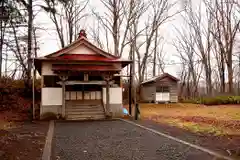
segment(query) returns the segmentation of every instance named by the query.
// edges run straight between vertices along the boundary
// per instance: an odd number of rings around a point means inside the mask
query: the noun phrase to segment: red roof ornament
[[[79,38],[83,37],[87,38],[87,34],[86,34],[85,30],[82,29],[81,31],[80,29]]]

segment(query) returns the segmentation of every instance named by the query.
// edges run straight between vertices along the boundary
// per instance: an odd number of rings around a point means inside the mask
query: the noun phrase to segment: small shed
[[[179,79],[167,73],[164,73],[160,75],[152,78],[141,83],[141,100],[144,102],[167,102],[174,103],[178,102],[178,83]]]

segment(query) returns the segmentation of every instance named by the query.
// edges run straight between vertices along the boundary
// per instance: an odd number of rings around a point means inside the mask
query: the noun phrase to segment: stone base
[[[48,112],[53,113],[57,115],[55,116],[63,114],[61,112],[61,110],[62,106],[60,105],[42,105],[40,108],[40,119],[42,119],[42,116],[46,113],[50,113]]]
[[[123,110],[122,106],[124,105],[121,104],[110,104],[110,111],[112,114],[111,113],[112,117],[112,118],[123,117]]]

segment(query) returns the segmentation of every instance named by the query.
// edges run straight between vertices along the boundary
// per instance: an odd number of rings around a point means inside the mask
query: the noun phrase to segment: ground
[[[121,159],[128,160],[137,159],[135,160],[172,159],[198,159],[211,160],[215,158],[206,153],[170,139],[169,139],[128,123],[118,120],[114,121],[97,121],[75,122],[56,122],[55,132],[52,145],[53,149],[52,160],[77,160],[80,156],[82,160],[96,159],[97,160],[116,160]],[[212,107],[198,105],[182,104],[156,105],[157,104],[140,104],[141,120],[134,122],[147,127],[183,140],[235,158],[239,160],[240,150],[239,118],[240,107],[231,105],[227,106],[210,106]],[[10,112],[5,112],[0,118],[0,160],[37,160],[41,158],[42,153],[45,142],[45,138],[48,128],[48,122],[32,122],[28,121],[24,122],[18,122],[24,115],[15,115]],[[12,122],[4,117],[11,117]]]
[[[17,113],[17,115],[9,112],[5,112],[0,114],[0,159],[3,160],[36,160],[41,159],[43,148],[45,143],[45,139],[48,128],[48,122],[35,122],[25,121],[27,122],[22,121],[17,122],[16,120],[20,120],[21,119]],[[10,121],[10,119],[14,120],[16,121]]]
[[[53,142],[53,155],[52,159],[63,160],[78,160],[80,156],[82,160],[161,160],[183,160],[181,159],[190,160],[203,160],[211,160],[215,158],[208,154],[167,138],[163,137],[141,128],[131,124],[118,120],[115,121],[105,121],[71,122],[56,122],[55,129],[55,134]]]
[[[141,117],[141,121],[137,122],[165,133],[178,137],[182,139],[214,150],[219,151],[227,155],[240,156],[240,106],[233,105],[217,106],[207,106],[191,104],[141,104],[140,107]]]

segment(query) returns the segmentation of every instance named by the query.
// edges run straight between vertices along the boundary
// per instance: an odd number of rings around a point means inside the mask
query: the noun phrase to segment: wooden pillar
[[[41,79],[41,96],[40,109],[40,117],[42,113],[42,96],[43,98],[42,94],[42,90],[44,86],[44,76],[42,74]]]
[[[63,75],[59,76],[62,81],[62,117],[65,118],[65,110],[66,106],[65,93],[66,80],[68,79],[68,76],[61,76]]]
[[[108,78],[106,81],[106,110],[108,117],[110,114],[110,96],[109,92],[110,88],[109,90],[110,86]]]
[[[104,75],[104,79],[106,82],[106,114],[107,116],[111,116],[110,109],[110,92],[109,94],[110,90],[110,80],[112,79],[112,75],[110,75],[109,73]]]
[[[62,80],[62,117],[65,117],[65,107],[66,109],[65,102],[66,102],[65,99],[65,82],[66,81]]]

